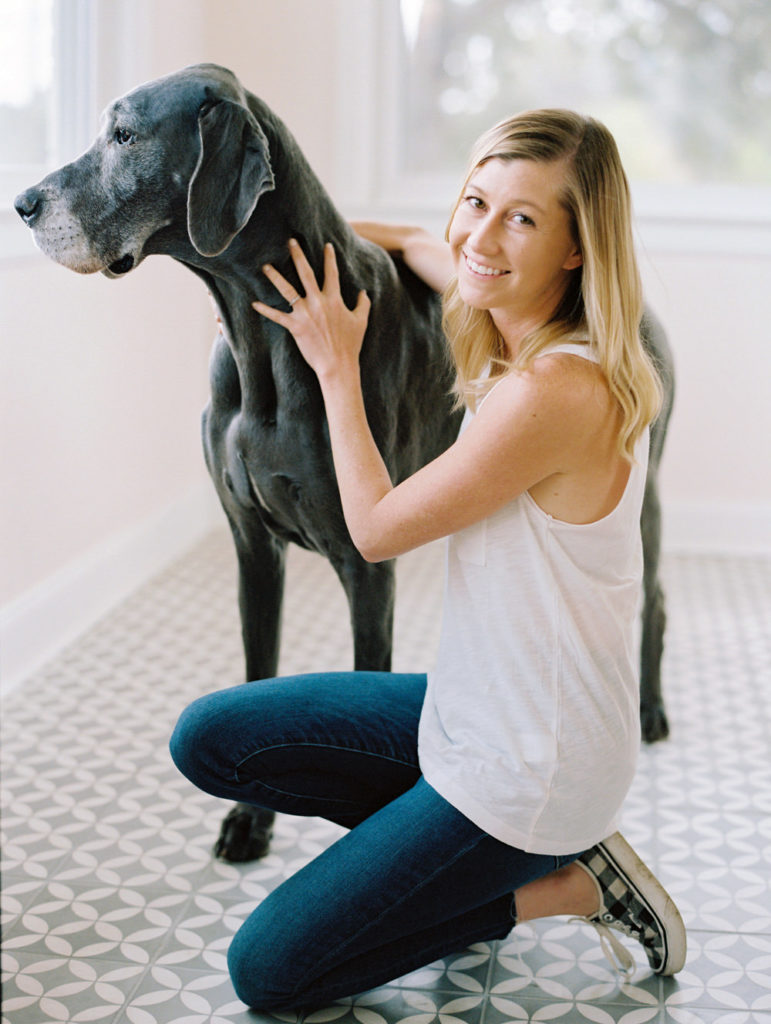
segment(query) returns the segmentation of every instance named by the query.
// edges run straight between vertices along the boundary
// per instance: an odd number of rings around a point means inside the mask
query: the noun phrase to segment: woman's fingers
[[[339,273],[334,246],[326,242],[324,249],[323,284],[320,289],[312,267],[298,242],[291,238],[289,245],[292,258],[305,295],[301,295],[295,287],[271,264],[264,265],[262,269],[265,275],[285,301],[292,307],[302,299],[318,299],[321,304],[313,303],[313,313],[307,306],[303,310],[313,318],[317,317],[322,309],[329,311],[342,307],[342,311],[364,319],[365,323],[369,313],[370,299],[363,290],[358,296],[354,310],[347,310],[341,296]],[[285,312],[256,300],[251,305],[258,313],[291,331],[297,322],[292,320],[292,310]]]
[[[262,267],[263,272],[279,293],[291,306],[301,297],[293,285],[288,282],[271,264],[267,264]]]
[[[305,291],[305,296],[307,297],[320,291],[315,275],[299,243],[294,239],[290,239],[289,244],[290,252],[299,277]]]
[[[305,294],[301,295],[295,287],[271,264],[266,264],[261,268],[264,274],[288,304],[293,307],[299,299],[326,294],[333,296],[340,291],[339,276],[334,247],[331,243],[326,243],[324,250],[324,277],[322,289],[320,288],[312,267],[296,239],[290,239],[289,246],[292,259]],[[260,306],[267,309],[264,304],[253,303],[253,308]]]
[[[290,239],[289,246],[292,259],[305,294],[301,295],[293,285],[274,267],[270,264],[264,265],[262,269],[265,275],[284,299],[292,306],[302,298],[321,293],[315,274],[298,242],[294,239]],[[325,248],[325,283],[329,282],[339,288],[336,263],[334,259],[334,249],[328,244]],[[327,277],[329,266],[333,266],[332,277]],[[333,261],[330,264],[330,249]]]
[[[365,329],[368,321],[371,305],[371,301],[366,291],[362,289],[358,295],[356,304],[352,312],[354,316],[359,322],[363,324]]]
[[[283,312],[275,308],[258,301],[252,302],[252,308],[261,315],[287,329],[289,328],[291,314]]]
[[[282,297],[292,308],[302,297],[294,286],[278,271],[270,264],[266,264],[261,268],[264,274]],[[254,301],[252,306],[259,314],[287,329],[290,329],[291,312],[285,312],[259,301]],[[299,249],[296,243],[295,248]]]
[[[339,273],[334,246],[330,243],[326,243],[324,249],[324,277],[323,290],[332,294],[340,294]]]

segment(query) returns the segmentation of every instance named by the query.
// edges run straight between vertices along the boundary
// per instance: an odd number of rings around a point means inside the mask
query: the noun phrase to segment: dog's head
[[[91,147],[76,161],[57,170],[16,198],[15,206],[20,216],[32,228],[37,246],[52,259],[80,273],[104,272],[109,277],[119,276],[134,268],[152,248],[151,239],[165,231],[184,235],[197,253],[210,258],[224,251],[249,220],[260,196],[274,187],[267,137],[248,107],[243,90],[232,73],[215,65],[197,65],[148,83],[113,102],[103,114],[100,133]]]

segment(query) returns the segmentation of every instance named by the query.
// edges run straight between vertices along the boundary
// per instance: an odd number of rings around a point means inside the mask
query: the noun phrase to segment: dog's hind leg
[[[649,474],[645,490],[641,522],[644,563],[643,587],[644,591],[640,659],[640,694],[641,726],[643,739],[649,743],[664,739],[669,735],[669,727],[664,706],[661,684],[661,667],[666,619],[664,594],[659,579],[659,564],[661,541],[661,511],[655,477]]]
[[[280,638],[286,544],[276,539],[255,522],[250,522],[248,539],[231,520],[239,564],[239,599],[247,680],[273,677],[277,673]],[[267,853],[275,819],[274,812],[248,804],[237,803],[223,821],[214,849],[215,856],[231,862],[244,862],[260,858]]]
[[[648,471],[641,517],[641,528],[644,562],[643,586],[644,590],[640,660],[640,701],[642,737],[648,743],[664,739],[669,735],[669,727],[664,707],[661,680],[661,668],[666,622],[664,595],[659,576],[661,545],[662,516],[657,483],[659,469],[675,394],[674,362],[666,334],[655,316],[647,310],[641,324],[641,337],[658,370],[662,386],[662,407],[657,418],[651,426]]]

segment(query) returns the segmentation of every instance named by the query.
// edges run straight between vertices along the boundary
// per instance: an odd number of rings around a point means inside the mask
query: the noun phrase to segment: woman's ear
[[[562,269],[571,270],[578,268],[583,264],[582,254],[580,248],[576,247],[571,253],[563,265]]]

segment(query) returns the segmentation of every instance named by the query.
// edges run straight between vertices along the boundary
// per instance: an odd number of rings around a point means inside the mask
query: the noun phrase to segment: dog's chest
[[[331,535],[339,531],[341,518],[332,462],[320,402],[305,398],[297,381],[273,373],[270,364],[264,362],[258,379],[240,367],[223,338],[216,342],[210,365],[211,402],[204,416],[204,445],[211,474],[230,515],[246,525],[254,516],[277,535],[317,550],[325,550]]]
[[[339,532],[342,519],[332,463],[324,444],[318,436],[314,438],[308,424],[304,423],[293,429],[277,424],[272,426],[251,422],[248,415],[241,415],[234,424],[233,445],[229,446],[227,472],[232,482],[232,496],[237,498],[240,514],[247,517],[258,514],[264,525],[278,536],[319,551],[327,551],[332,537]]]

